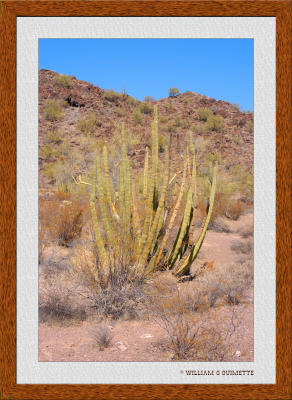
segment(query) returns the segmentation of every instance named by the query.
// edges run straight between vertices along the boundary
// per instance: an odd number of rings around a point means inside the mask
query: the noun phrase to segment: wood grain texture
[[[0,119],[1,150],[0,167],[0,190],[1,212],[0,222],[1,244],[0,318],[1,390],[1,399],[30,399],[48,399],[52,400],[67,399],[168,399],[274,399],[278,400],[291,399],[291,247],[292,243],[291,214],[291,182],[292,116],[291,43],[292,5],[291,1],[138,1],[2,1],[0,15],[0,61],[0,92],[1,96]],[[276,244],[277,250],[277,385],[16,385],[16,378],[16,16],[276,16],[277,31],[276,35],[277,45],[277,86],[276,90],[277,104],[277,147],[276,151],[277,159],[277,211]]]

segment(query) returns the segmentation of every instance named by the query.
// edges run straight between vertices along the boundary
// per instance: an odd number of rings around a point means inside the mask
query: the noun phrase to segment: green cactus
[[[143,189],[141,194],[136,191],[134,172],[131,168],[127,153],[124,124],[121,130],[122,152],[119,175],[119,188],[117,204],[114,199],[116,191],[110,176],[107,147],[103,146],[102,157],[97,158],[92,185],[90,204],[93,228],[99,260],[99,269],[106,274],[114,257],[121,258],[127,246],[130,256],[127,260],[128,265],[150,274],[159,269],[164,268],[170,269],[177,277],[186,273],[195,259],[202,245],[210,219],[214,203],[218,162],[210,171],[211,186],[208,211],[202,228],[194,241],[194,230],[197,211],[197,205],[198,191],[196,153],[191,132],[189,142],[184,154],[182,172],[179,157],[175,160],[169,157],[174,154],[167,145],[164,154],[159,160],[158,143],[158,125],[157,108],[154,106],[154,121],[152,125],[151,148],[151,157],[149,161],[149,148],[146,146],[143,177]],[[173,244],[169,245],[170,233],[178,222],[180,227],[176,238]],[[180,221],[178,221],[180,209],[184,210]],[[99,218],[96,209],[97,204],[100,212]],[[167,257],[166,248],[170,249]]]

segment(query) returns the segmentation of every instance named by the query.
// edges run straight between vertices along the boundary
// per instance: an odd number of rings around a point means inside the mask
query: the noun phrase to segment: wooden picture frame
[[[291,250],[292,233],[291,224],[291,184],[292,156],[291,152],[292,92],[291,70],[292,41],[291,37],[292,15],[292,3],[284,0],[258,1],[188,1],[163,1],[106,1],[28,1],[0,0],[0,73],[1,95],[0,120],[1,132],[1,164],[0,189],[1,211],[1,295],[0,299],[1,311],[0,325],[1,383],[1,399],[88,399],[192,399],[196,398],[203,399],[291,399],[291,267],[292,263]],[[276,311],[277,336],[276,341],[276,384],[237,385],[233,384],[221,385],[180,385],[176,384],[166,385],[145,384],[141,385],[73,385],[47,384],[43,385],[25,384],[16,384],[16,55],[16,18],[20,16],[178,16],[269,16],[276,17],[276,187],[276,248],[277,252]]]

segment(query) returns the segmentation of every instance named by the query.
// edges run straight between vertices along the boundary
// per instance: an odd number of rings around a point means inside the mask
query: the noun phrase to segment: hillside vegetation
[[[174,87],[170,88],[168,98],[158,100],[146,95],[142,103],[125,93],[118,93],[111,89],[104,90],[85,82],[42,69],[39,73],[39,214],[40,322],[50,324],[57,322],[63,324],[93,319],[98,324],[90,337],[102,351],[112,345],[111,321],[134,320],[159,326],[166,334],[168,357],[173,360],[194,359],[201,361],[235,360],[244,330],[240,322],[245,308],[249,310],[252,302],[253,262],[252,222],[253,204],[253,113],[240,111],[238,106],[191,92],[181,93]],[[220,314],[214,313],[214,307],[220,307]],[[250,353],[244,358],[250,361]]]

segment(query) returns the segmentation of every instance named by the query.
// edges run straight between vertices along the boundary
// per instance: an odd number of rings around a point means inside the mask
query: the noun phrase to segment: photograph
[[[148,38],[94,39],[38,38],[38,362],[254,362],[254,40],[250,38],[214,38],[202,39]]]

